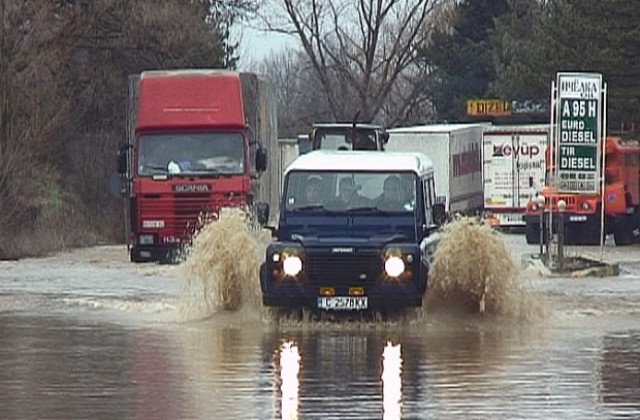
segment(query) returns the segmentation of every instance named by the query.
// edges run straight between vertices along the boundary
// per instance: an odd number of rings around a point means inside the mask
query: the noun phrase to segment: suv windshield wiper
[[[318,210],[327,211],[323,205],[316,204],[314,205],[310,205],[299,207],[293,209],[291,209],[295,211],[299,211]]]
[[[372,212],[389,213],[386,211],[382,210],[377,207],[373,206],[364,206],[360,207],[356,207],[348,209],[347,212],[353,213],[354,212]]]

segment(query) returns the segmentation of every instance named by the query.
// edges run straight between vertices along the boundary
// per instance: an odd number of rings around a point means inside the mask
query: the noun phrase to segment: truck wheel
[[[527,244],[539,244],[540,240],[539,224],[531,223],[527,221],[525,227],[525,233]]]
[[[596,227],[586,232],[585,233],[584,245],[600,245],[600,227]]]
[[[622,246],[631,244],[633,241],[633,227],[631,221],[633,220],[628,216],[623,216],[616,220],[614,228],[614,241],[616,246]]]

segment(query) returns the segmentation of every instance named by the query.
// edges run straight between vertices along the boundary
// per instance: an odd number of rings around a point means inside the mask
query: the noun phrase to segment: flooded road
[[[40,419],[95,418],[136,419],[228,418],[241,419],[349,418],[548,419],[640,419],[640,247],[606,248],[605,258],[620,262],[621,276],[606,278],[546,278],[534,272],[517,272],[517,280],[524,292],[519,301],[510,301],[510,311],[490,311],[500,300],[487,297],[487,314],[461,311],[451,305],[432,305],[393,319],[352,319],[340,321],[294,316],[277,318],[261,309],[257,279],[245,278],[255,271],[253,256],[247,254],[246,245],[233,240],[246,253],[240,270],[219,274],[243,283],[240,301],[208,297],[202,290],[214,287],[200,278],[208,271],[197,264],[166,265],[129,263],[125,247],[111,246],[83,249],[47,258],[0,262],[0,417],[4,419]],[[516,260],[522,254],[537,252],[537,246],[527,246],[522,235],[498,235]],[[600,248],[570,249],[570,252],[599,253]],[[224,294],[218,281],[216,292]],[[233,309],[220,309],[232,302]]]

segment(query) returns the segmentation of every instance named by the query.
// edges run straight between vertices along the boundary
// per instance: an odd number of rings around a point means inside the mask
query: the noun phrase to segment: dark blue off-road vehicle
[[[438,239],[438,221],[444,220],[444,206],[435,203],[435,189],[432,163],[425,155],[418,153],[402,153],[315,151],[298,157],[285,171],[284,185],[278,228],[274,231],[276,240],[267,247],[265,262],[261,265],[260,280],[264,306],[306,307],[324,310],[394,309],[421,305],[428,282],[429,265]]]

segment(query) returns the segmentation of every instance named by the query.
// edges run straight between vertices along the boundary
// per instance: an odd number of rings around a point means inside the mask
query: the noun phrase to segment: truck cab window
[[[240,174],[244,172],[243,138],[240,133],[172,133],[168,134],[143,134],[139,139],[138,171],[140,176],[151,176],[164,173],[181,174]]]

